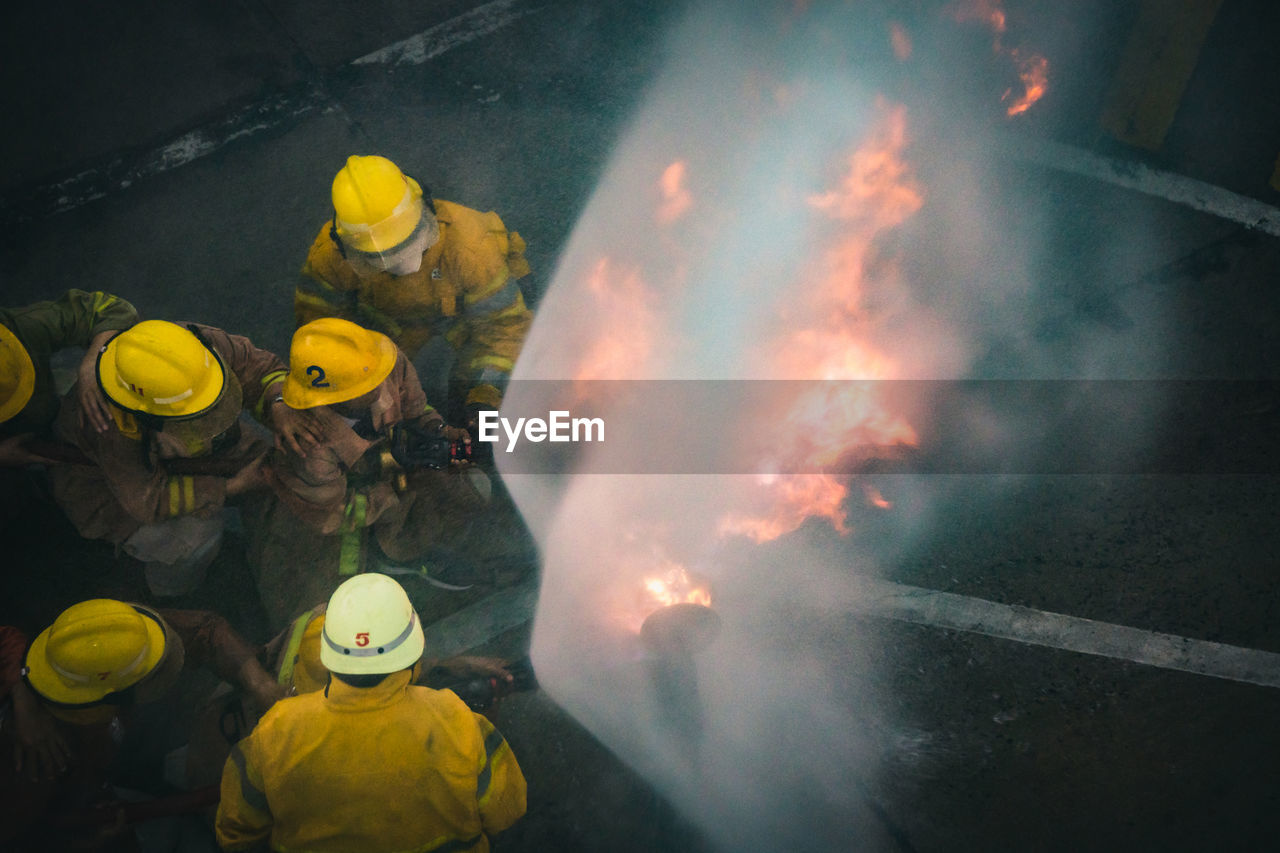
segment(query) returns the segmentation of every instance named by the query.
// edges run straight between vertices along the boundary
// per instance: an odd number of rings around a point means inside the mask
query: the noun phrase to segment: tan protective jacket
[[[408,670],[393,674],[374,688],[355,688],[334,679],[327,691],[289,698],[277,703],[233,750],[224,769],[216,825],[217,841],[228,851],[245,850],[266,838],[277,851],[363,851],[367,853],[416,853],[438,849],[488,851],[488,836],[512,825],[526,810],[526,781],[506,740],[485,718],[471,711],[453,692],[408,685]]]
[[[400,500],[388,477],[360,486],[351,484],[348,472],[376,441],[361,437],[344,418],[327,406],[320,406],[310,410],[323,434],[320,446],[309,450],[305,458],[290,452],[279,453],[269,473],[277,494],[295,516],[316,531],[326,534],[345,532],[373,524],[386,512],[399,504]],[[399,352],[394,367],[377,389],[378,395],[371,408],[372,427],[381,434],[393,424],[415,421],[424,426],[441,421],[441,417],[428,403],[415,370],[403,352]]]
[[[108,432],[99,433],[90,425],[80,427],[77,394],[66,396],[54,430],[60,439],[76,445],[94,465],[55,465],[50,472],[55,498],[83,537],[121,543],[143,525],[190,514],[210,515],[224,506],[227,476],[168,475],[163,462],[167,458],[209,457],[248,461],[266,446],[245,430],[234,445],[213,450],[212,437],[199,439],[201,417],[182,422],[183,440],[164,431],[156,433],[145,450],[141,434],[126,434],[115,423]],[[287,372],[283,362],[272,353],[255,347],[247,338],[207,326],[196,325],[210,346],[216,349],[239,386],[243,406],[262,422],[266,417],[265,409],[269,404],[264,391],[282,380]]]
[[[369,569],[373,542],[391,559],[410,560],[446,538],[450,529],[485,505],[467,478],[448,471],[419,472],[402,492],[393,485],[393,474],[379,471],[375,451],[364,457],[375,441],[363,437],[329,406],[311,409],[323,432],[322,444],[301,457],[289,451],[276,451],[267,474],[273,486],[273,501],[258,512],[245,513],[251,542],[249,551],[260,593],[273,627],[280,629],[301,610],[327,598],[344,577]],[[390,374],[378,387],[378,396],[370,410],[372,425],[381,435],[393,424],[416,421],[426,428],[442,419],[428,404],[411,362],[401,352]]]
[[[447,201],[435,200],[441,238],[424,254],[421,268],[414,274],[398,276],[383,272],[362,276],[348,263],[330,235],[330,225],[322,227],[311,248],[295,292],[295,313],[298,326],[324,316],[336,316],[389,335],[411,358],[432,338],[441,333],[458,353],[457,379],[471,389],[466,402],[496,407],[533,319],[516,280],[530,272],[523,255],[525,243],[516,232],[508,232],[500,217],[492,211],[484,213]]]

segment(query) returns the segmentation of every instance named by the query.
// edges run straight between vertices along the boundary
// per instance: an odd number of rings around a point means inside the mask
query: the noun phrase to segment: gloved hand
[[[472,439],[471,456],[473,464],[493,465],[493,443],[479,440],[480,416],[482,412],[493,412],[496,416],[497,410],[491,406],[476,404],[468,404],[466,408],[464,425]]]

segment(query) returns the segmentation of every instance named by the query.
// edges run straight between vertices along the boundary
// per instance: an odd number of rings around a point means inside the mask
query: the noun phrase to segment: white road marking
[[[121,155],[101,166],[85,170],[57,182],[38,186],[23,195],[0,199],[0,222],[20,222],[65,212],[128,188],[138,181],[184,166],[219,150],[232,142],[269,130],[329,104],[325,94],[314,87],[302,93],[277,94],[241,109],[139,155]],[[353,60],[352,65],[389,64],[420,64],[457,47],[493,33],[536,11],[537,7],[517,10],[521,0],[495,0],[433,27],[424,32]]]
[[[512,11],[520,4],[515,0],[494,0],[409,38],[387,46],[356,59],[350,64],[357,65],[380,64],[421,64],[459,46],[493,33],[535,10]]]
[[[1266,687],[1280,687],[1280,654],[1164,633],[879,580],[862,578],[851,583],[842,594],[804,604],[939,628],[969,632],[1027,644],[1109,658]],[[444,657],[478,647],[534,617],[538,593],[537,581],[528,581],[498,592],[425,628],[428,646]]]
[[[1243,196],[1214,185],[1173,173],[1156,170],[1139,163],[1111,159],[1082,149],[1044,139],[1009,135],[1002,139],[1001,150],[1017,159],[1051,169],[1084,176],[1159,198],[1228,220],[1274,236],[1280,236],[1280,209],[1249,197]]]
[[[485,644],[510,629],[526,623],[533,617],[538,595],[537,580],[530,580],[498,591],[423,628],[427,647],[434,656],[442,658],[457,655]]]
[[[302,97],[275,96],[180,137],[128,163],[120,157],[106,166],[82,172],[54,184],[39,187],[23,199],[0,199],[0,221],[20,221],[63,212],[131,186],[134,182],[185,165],[218,150],[233,141],[270,129],[321,105],[314,91]],[[1125,161],[1114,160],[1050,140],[1008,136],[1000,147],[1017,159],[1124,187],[1238,223],[1280,237],[1280,209],[1207,183]],[[351,65],[422,64],[450,50],[498,31],[537,9],[520,9],[521,0],[494,0],[418,34],[355,59]]]
[[[1151,631],[1030,608],[871,579],[861,579],[832,605],[864,614],[934,627],[964,631],[1036,645],[1270,687],[1280,687],[1280,654]]]

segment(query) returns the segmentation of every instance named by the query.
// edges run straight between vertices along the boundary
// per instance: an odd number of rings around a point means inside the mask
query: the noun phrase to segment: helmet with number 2
[[[391,577],[376,573],[363,573],[348,579],[335,590],[328,604],[320,649],[321,662],[332,672],[346,674],[388,674],[407,668],[419,660],[425,647],[424,635],[417,615],[404,589]]]
[[[387,336],[339,318],[320,318],[299,328],[293,336],[290,352],[290,372],[285,382],[283,394],[285,404],[295,409],[304,409],[354,399],[376,388],[390,373],[396,363],[397,347]]]

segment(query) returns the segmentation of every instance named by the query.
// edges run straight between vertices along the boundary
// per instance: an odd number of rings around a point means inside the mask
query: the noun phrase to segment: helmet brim
[[[321,632],[320,661],[331,672],[350,675],[374,674],[390,674],[407,668],[419,661],[425,648],[425,639],[419,619],[415,611],[403,640],[382,653],[379,649],[347,649],[345,654],[341,647],[331,641],[327,633]]]
[[[174,436],[188,446],[194,446],[206,442],[223,433],[236,423],[243,408],[243,390],[235,374],[226,372],[223,392],[212,407],[192,416],[166,418],[163,425],[163,433]]]
[[[335,216],[335,227],[344,245],[361,252],[376,254],[390,252],[405,242],[417,229],[423,218],[426,207],[421,187],[416,180],[405,176],[406,187],[404,197],[397,209],[380,222],[369,224],[347,222],[339,216]]]

